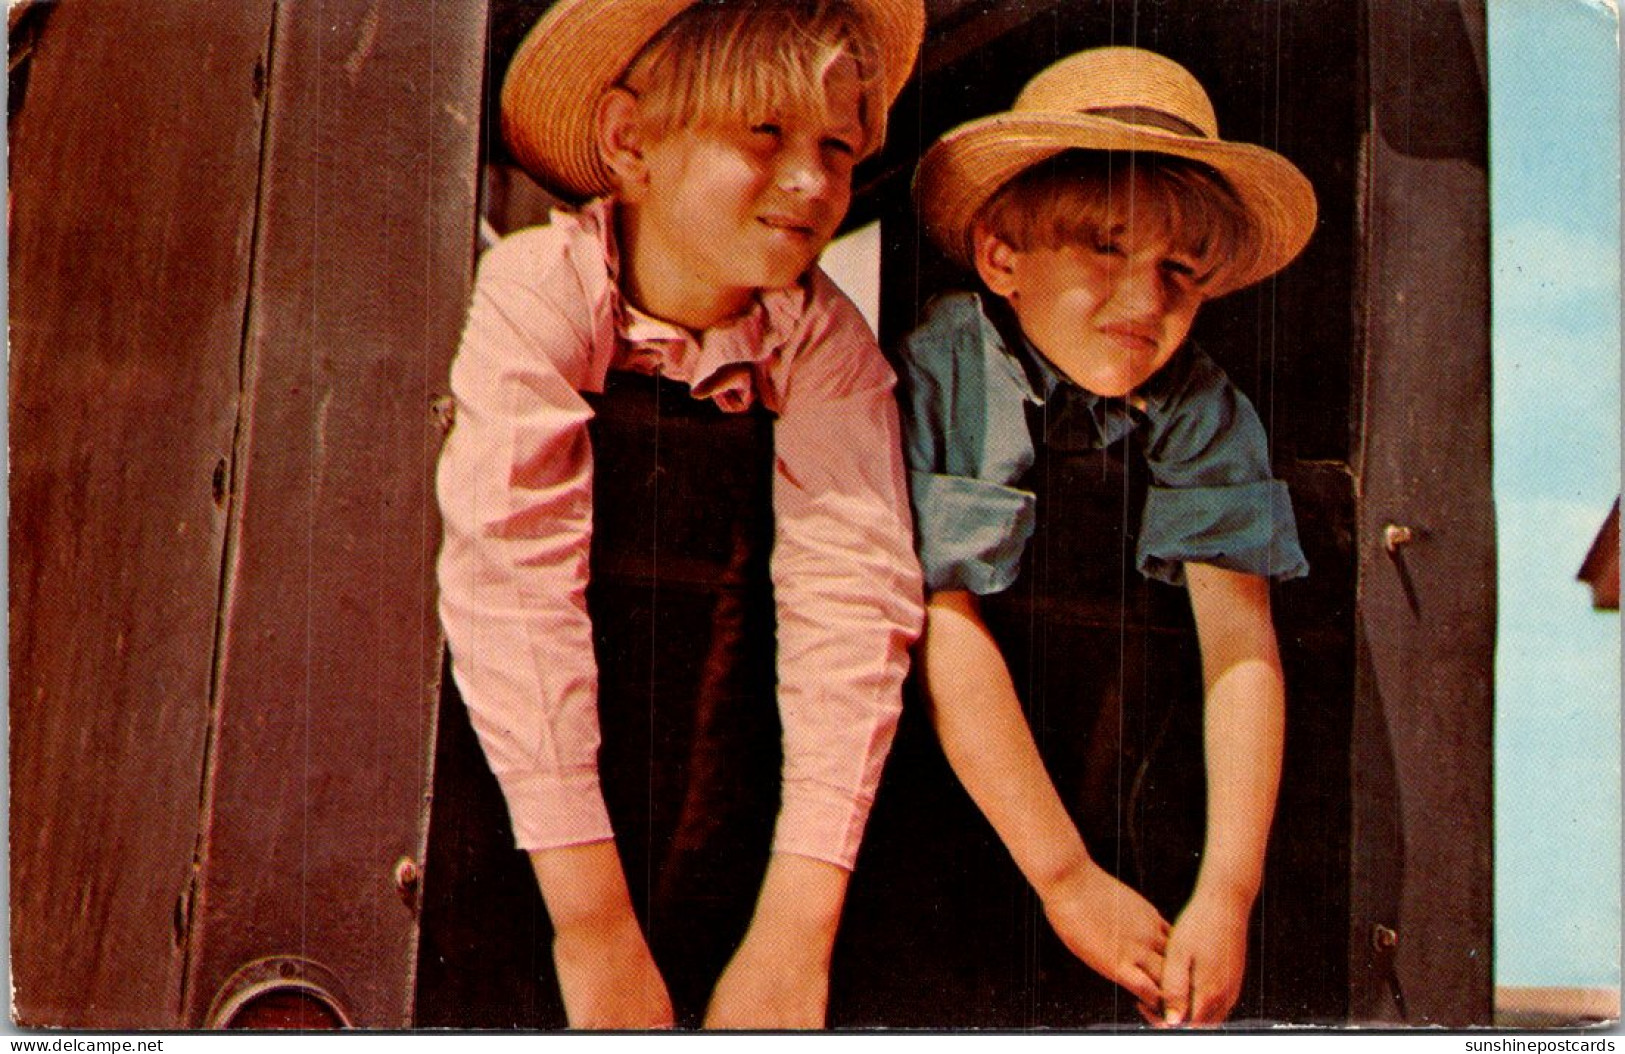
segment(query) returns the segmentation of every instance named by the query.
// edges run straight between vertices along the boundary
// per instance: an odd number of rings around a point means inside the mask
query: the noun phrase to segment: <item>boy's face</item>
[[[1091,245],[1017,250],[986,230],[977,230],[977,266],[989,289],[1009,302],[1027,338],[1072,381],[1097,395],[1119,397],[1129,394],[1166,364],[1186,338],[1204,298],[1194,257],[1172,246],[1166,236],[1152,225],[1135,228],[1123,223]]]
[[[674,269],[713,292],[732,291],[746,299],[759,290],[790,286],[807,270],[830,240],[850,203],[852,171],[864,139],[857,66],[848,58],[834,64],[826,81],[827,112],[791,111],[772,115],[756,123],[681,129],[646,147],[647,182],[634,202],[638,256]]]

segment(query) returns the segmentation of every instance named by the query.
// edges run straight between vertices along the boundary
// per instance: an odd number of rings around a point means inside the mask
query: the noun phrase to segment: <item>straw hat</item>
[[[1304,247],[1316,223],[1316,199],[1308,179],[1286,158],[1256,145],[1221,140],[1213,108],[1205,90],[1185,68],[1165,57],[1135,47],[1107,47],[1075,53],[1040,72],[1023,89],[1012,110],[962,124],[939,139],[922,159],[915,176],[914,192],[922,224],[944,251],[967,268],[974,267],[973,222],[984,205],[1007,182],[1026,168],[1068,149],[1148,151],[1201,161],[1221,174],[1240,199],[1259,235],[1260,255],[1253,267],[1220,272],[1209,294],[1215,297],[1261,280],[1288,264]]]
[[[501,117],[506,141],[520,164],[553,191],[584,199],[610,190],[610,175],[599,159],[593,133],[594,112],[601,96],[615,84],[638,53],[675,17],[696,0],[558,0],[529,31],[510,64],[501,93]],[[871,26],[886,62],[886,103],[893,102],[911,74],[924,31],[923,0],[851,0]]]

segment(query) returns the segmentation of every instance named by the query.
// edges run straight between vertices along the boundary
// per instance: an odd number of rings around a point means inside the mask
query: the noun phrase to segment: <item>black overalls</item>
[[[744,933],[764,873],[779,802],[781,752],[776,697],[774,609],[768,570],[773,535],[771,415],[761,409],[729,415],[677,382],[611,371],[603,395],[587,397],[593,406],[594,527],[588,595],[599,674],[600,778],[635,907],[671,993],[679,1026],[698,1026],[715,980]],[[445,676],[427,870],[416,1021],[420,1027],[564,1028],[551,957],[551,931],[527,857],[514,849],[506,808],[449,676]]]
[[[1133,434],[1104,451],[1079,440],[1078,422],[1067,420],[1063,406],[1029,408],[1036,462],[1019,486],[1037,494],[1037,523],[1016,581],[1004,592],[981,598],[981,612],[1005,658],[1048,771],[1096,861],[1146,895],[1171,920],[1193,885],[1202,839],[1201,687],[1199,663],[1185,591],[1144,579],[1133,563],[1147,470]],[[917,671],[907,685],[904,717],[857,868],[834,971],[831,1024],[950,1028],[1069,1028],[1140,1023],[1133,997],[1105,981],[1069,953],[1045,923],[1038,900],[947,764],[929,722]]]

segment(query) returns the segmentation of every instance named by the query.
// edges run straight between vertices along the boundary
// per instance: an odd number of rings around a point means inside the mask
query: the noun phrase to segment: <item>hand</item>
[[[604,841],[530,852],[530,858],[554,929],[553,956],[568,1023],[572,1029],[647,1029],[672,1027],[675,1018],[667,988],[654,962],[633,908],[614,841]]]
[[[746,934],[714,990],[703,1026],[712,1029],[822,1029],[826,1020],[830,959],[849,874],[841,867],[811,858],[776,851],[770,860],[757,906]]]
[[[1099,974],[1131,991],[1142,1004],[1155,1004],[1161,999],[1165,952],[1169,945],[1169,926],[1153,906],[1130,887],[1108,874],[1091,860],[1046,891],[1042,900],[1050,923],[1070,951]]]
[[[828,990],[828,961],[801,954],[785,940],[772,947],[765,940],[753,940],[754,932],[744,940],[717,983],[703,1025],[709,1029],[775,1030],[784,1029],[821,1029],[825,1026]]]
[[[554,962],[570,1029],[642,1030],[672,1028],[674,1014],[668,991],[635,918],[602,926],[575,926],[556,932],[553,946]]]
[[[1160,1018],[1148,1016],[1157,1025],[1216,1025],[1225,1021],[1238,998],[1245,967],[1250,899],[1204,894],[1200,886],[1177,920],[1168,942],[1162,981]]]

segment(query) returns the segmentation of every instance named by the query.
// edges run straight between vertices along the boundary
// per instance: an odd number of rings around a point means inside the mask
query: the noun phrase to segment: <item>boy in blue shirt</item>
[[[1221,1023],[1238,997],[1281,770],[1285,690],[1270,608],[1269,582],[1306,573],[1285,485],[1271,476],[1266,439],[1255,410],[1214,362],[1184,341],[1203,302],[1268,277],[1298,255],[1316,223],[1314,191],[1295,166],[1270,150],[1220,139],[1208,95],[1182,66],[1148,51],[1113,47],[1076,53],[1038,74],[1011,111],[964,124],[942,137],[922,159],[914,188],[923,226],[948,255],[977,273],[988,292],[938,299],[902,351],[907,453],[929,604],[920,662],[934,726],[953,769],[1042,901],[1046,917],[1071,954],[1134,995],[1146,1020],[1165,1025]],[[1095,863],[1046,768],[1000,642],[982,614],[983,598],[1006,591],[1020,578],[1039,515],[1035,464],[1056,448],[1105,450],[1129,437],[1151,480],[1140,524],[1137,561],[1142,574],[1187,587],[1202,657],[1208,822],[1196,887],[1170,926],[1146,898]]]

